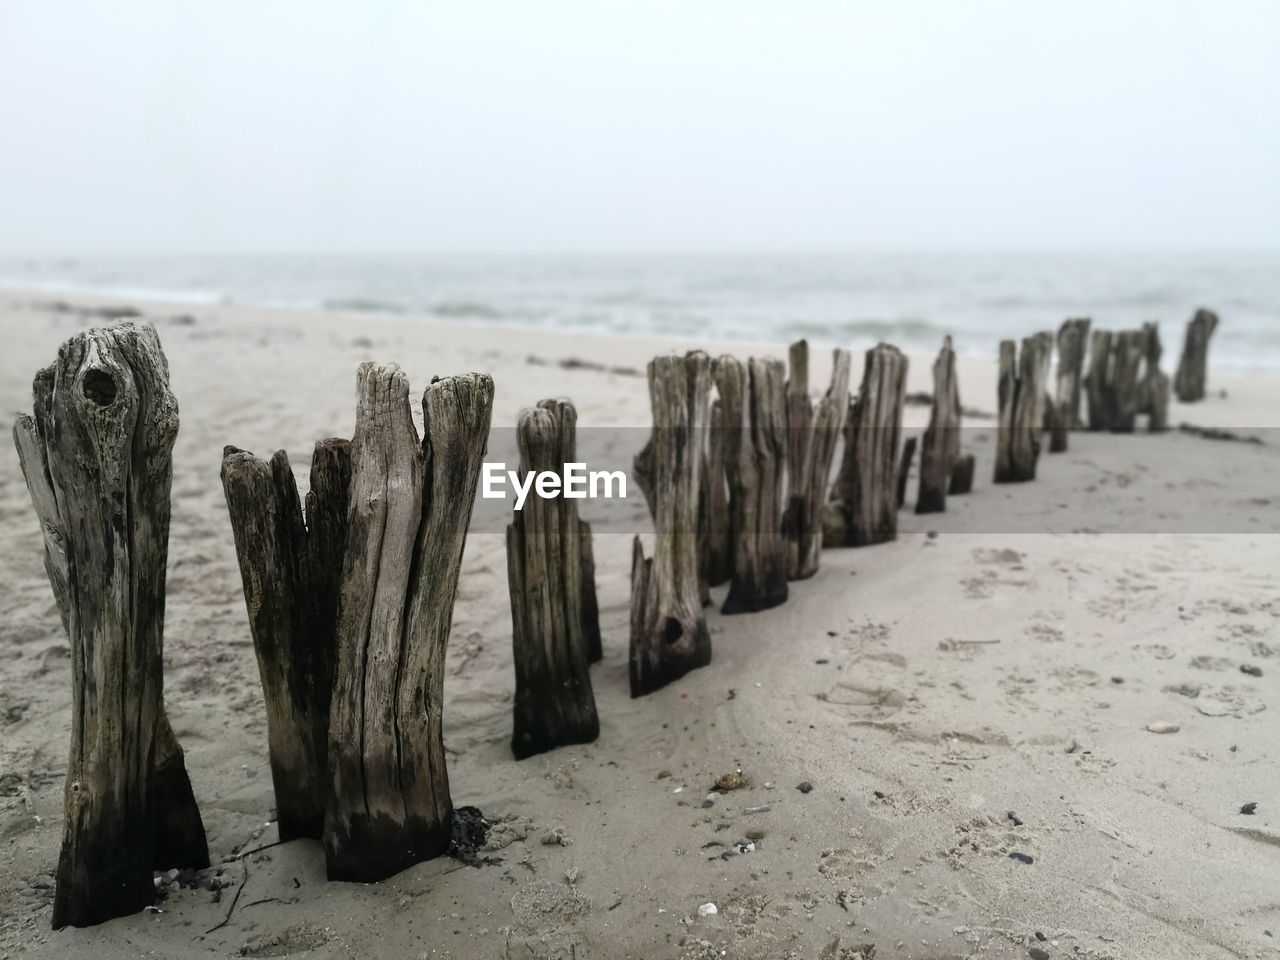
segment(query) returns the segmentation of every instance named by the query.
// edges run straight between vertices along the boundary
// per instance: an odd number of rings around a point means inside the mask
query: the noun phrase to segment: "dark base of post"
[[[724,615],[730,615],[763,611],[784,604],[788,598],[788,588],[785,580],[780,584],[758,586],[743,584],[736,578],[720,611]]]
[[[974,478],[976,462],[974,455],[969,454],[961,456],[953,463],[949,483],[948,495],[954,495],[967,494],[971,492]]]
[[[109,824],[120,821],[109,805],[105,805],[99,822],[92,826],[82,822],[82,828],[64,841],[59,857],[51,928],[55,930],[68,926],[88,927],[119,917],[137,913],[156,902],[151,859],[152,843],[149,833],[142,829],[109,837]]]
[[[325,836],[327,880],[372,883],[384,880],[414,865],[443,855],[448,850],[449,832],[447,824],[433,824],[419,819],[402,822],[383,815],[374,817],[353,816],[343,824],[344,830],[331,829]]]

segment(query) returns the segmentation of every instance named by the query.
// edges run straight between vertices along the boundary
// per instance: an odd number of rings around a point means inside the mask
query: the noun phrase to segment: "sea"
[[[1067,317],[1090,316],[1096,328],[1119,329],[1159,320],[1169,363],[1176,362],[1185,323],[1201,306],[1216,311],[1221,320],[1210,351],[1215,368],[1280,373],[1280,253],[1161,254],[912,254],[557,256],[260,255],[0,257],[0,288],[208,304],[398,314],[468,324],[603,334],[664,335],[706,341],[741,340],[785,343],[803,336],[816,345],[863,349],[885,340],[910,353],[933,353],[948,333],[962,355],[994,357],[999,340],[1057,327]]]

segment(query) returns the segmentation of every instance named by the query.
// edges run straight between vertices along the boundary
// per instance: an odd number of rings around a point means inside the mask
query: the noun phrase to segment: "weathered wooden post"
[[[336,644],[339,588],[347,536],[350,442],[343,439],[331,439],[315,443],[304,510],[286,453],[278,450],[269,462],[232,446],[225,447],[221,477],[230,515],[266,707],[269,751],[280,839],[322,838],[328,780],[327,754]]]
[[[1055,400],[1049,401],[1046,408],[1044,428],[1049,434],[1050,439],[1048,449],[1049,453],[1065,452],[1068,448],[1068,438],[1069,432],[1067,424]]]
[[[1109,411],[1109,428],[1111,432],[1125,433],[1134,432],[1136,418],[1142,398],[1142,391],[1139,377],[1145,349],[1146,335],[1143,330],[1125,330],[1114,334],[1112,341],[1112,354],[1107,395]]]
[[[801,340],[791,345],[789,378],[787,383],[788,501],[783,518],[783,529],[787,545],[787,577],[794,581],[814,576],[818,570],[823,537],[822,518],[832,464],[848,407],[850,356],[846,350],[834,349],[831,384],[815,408],[809,397],[808,378],[808,344]]]
[[[654,483],[654,556],[646,560],[639,536],[633,543],[631,591],[630,687],[633,698],[646,694],[711,661],[711,644],[700,601],[697,510],[703,447],[709,414],[710,360],[704,353],[694,352],[685,357],[665,356],[653,359],[647,366],[653,417],[652,455]]]
[[[899,461],[896,484],[897,502],[899,509],[904,506],[910,477],[910,473],[919,439],[917,436],[911,436],[904,441]]]
[[[1088,371],[1085,380],[1088,415],[1088,430],[1095,432],[1110,429],[1112,402],[1110,394],[1111,386],[1111,371],[1113,334],[1109,331],[1095,329],[1091,335]]]
[[[1079,430],[1082,425],[1080,406],[1083,371],[1091,320],[1087,318],[1074,318],[1064,321],[1057,334],[1058,361],[1056,391],[1056,415],[1063,431]]]
[[[141,910],[154,902],[153,868],[208,866],[207,845],[180,749],[164,714],[162,656],[173,443],[178,429],[178,405],[169,389],[167,364],[152,326],[127,323],[77,334],[61,345],[56,363],[35,375],[33,416],[20,416],[13,431],[21,465],[44,535],[46,568],[71,649],[73,722],[64,800],[65,815],[52,915],[52,927],[86,926]]]
[[[953,464],[948,494],[953,496],[971,493],[975,469],[976,461],[973,454],[966,454],[958,457]]]
[[[851,402],[844,430],[844,451],[840,470],[832,489],[831,500],[824,510],[824,546],[860,546],[889,541],[897,537],[897,465],[908,360],[896,347],[882,343],[866,352],[863,378],[857,398]]]
[[[1041,431],[1049,430],[1050,420],[1050,411],[1053,406],[1053,402],[1048,392],[1048,385],[1053,355],[1055,339],[1052,331],[1040,331],[1034,335],[1038,342],[1037,353],[1041,366],[1038,379],[1042,387],[1034,414],[1037,423],[1041,424]]]
[[[410,412],[408,379],[396,365],[362,364],[359,370],[356,427],[351,444],[351,477],[347,540],[341,576],[335,678],[331,707],[328,759],[331,782],[323,835],[329,878],[374,882],[445,851],[449,841],[452,811],[441,729],[444,662],[465,540],[490,423],[493,392],[492,378],[477,374],[435,379],[422,396],[425,435],[420,442]]]
[[[1174,377],[1174,391],[1181,402],[1187,403],[1205,399],[1207,356],[1210,339],[1218,324],[1218,317],[1214,312],[1204,309],[1198,309],[1187,327],[1181,357]]]
[[[1148,414],[1148,431],[1159,432],[1168,428],[1168,408],[1171,390],[1171,380],[1160,368],[1162,346],[1157,322],[1143,323],[1144,345],[1144,363],[1140,395],[1139,412]]]
[[[727,439],[721,400],[717,399],[711,402],[707,454],[702,482],[702,490],[700,523],[705,542],[702,549],[703,565],[703,579],[707,587],[718,586],[729,581],[732,575],[733,559],[733,541],[727,477],[726,451]]]
[[[785,383],[787,488],[789,496],[805,487],[803,473],[814,415],[813,405],[810,396],[808,342],[803,339],[791,343],[788,352],[787,378]]]
[[[518,760],[567,744],[592,742],[599,736],[599,724],[589,671],[587,610],[596,608],[594,578],[588,579],[583,560],[583,545],[590,546],[590,525],[578,518],[577,501],[563,496],[552,499],[533,496],[516,512],[507,530],[508,581],[512,612],[514,661],[516,678],[512,751]],[[535,409],[521,411],[517,428],[521,477],[541,471],[562,472],[565,463],[576,462],[576,410],[568,400],[545,400]]]
[[[994,481],[998,483],[1034,481],[1041,442],[1043,415],[1044,380],[1046,369],[1043,355],[1049,344],[1040,334],[1022,339],[1020,354],[1013,340],[1003,340],[1000,345],[998,400],[998,432]]]
[[[752,358],[745,364],[728,355],[718,358],[713,366],[725,423],[725,445],[733,539],[733,567],[728,594],[721,610],[725,614],[752,612],[777,606],[787,599],[787,546],[782,527],[782,498],[787,449],[783,363]]]
[[[923,436],[919,487],[915,511],[919,514],[945,511],[945,500],[954,462],[959,457],[960,441],[961,405],[951,337],[947,336],[933,368],[934,391],[929,424]]]

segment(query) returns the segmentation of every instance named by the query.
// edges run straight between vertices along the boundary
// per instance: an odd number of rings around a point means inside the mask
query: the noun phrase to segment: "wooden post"
[[[721,400],[717,398],[710,405],[710,427],[708,435],[708,449],[702,485],[705,514],[701,520],[706,539],[703,555],[703,579],[708,587],[718,586],[729,581],[732,575],[733,559],[733,540],[727,480],[726,447],[726,431]]]
[[[1044,356],[1048,343],[1041,334],[1023,338],[1020,354],[1013,340],[1001,341],[1000,348],[998,403],[998,429],[995,474],[995,483],[1034,481],[1041,442],[1043,415],[1044,379],[1046,371]]]
[[[600,625],[598,602],[595,587],[595,568],[591,529],[587,521],[579,520],[580,577],[583,585],[581,613],[588,664],[599,663],[603,659],[602,636]]]
[[[933,367],[934,392],[929,424],[923,436],[919,487],[915,512],[921,514],[945,511],[945,499],[953,464],[959,455],[960,441],[961,405],[951,337],[947,336]]]
[[[656,483],[655,472],[656,468],[654,443],[652,435],[633,459],[633,475],[645,499],[648,510],[651,517],[656,516]]]
[[[719,401],[711,403],[705,449],[701,456],[697,508],[697,539],[700,601],[704,607],[712,603],[710,589],[729,580],[732,570],[732,531],[728,498],[725,435]],[[653,436],[633,459],[633,474],[644,496],[651,519],[656,517],[656,468]]]
[[[1095,432],[1109,429],[1112,417],[1112,401],[1110,396],[1112,348],[1113,335],[1110,331],[1094,330],[1091,337],[1088,373],[1085,380],[1088,414],[1088,430]]]
[[[1075,318],[1064,321],[1057,334],[1058,361],[1056,391],[1056,422],[1064,433],[1062,449],[1066,449],[1065,432],[1080,429],[1082,425],[1080,406],[1083,370],[1091,320],[1087,318]]]
[[[236,447],[226,446],[220,475],[230,515],[266,707],[268,740],[280,840],[322,838],[328,777],[327,759],[331,692],[333,685],[339,588],[347,536],[350,441],[329,439],[315,444],[304,511],[286,453],[278,450],[268,462]]]
[[[834,349],[831,383],[815,409],[808,394],[808,344],[802,339],[790,347],[790,377],[787,384],[788,502],[783,518],[783,530],[787,545],[787,577],[793,581],[812,577],[818,570],[823,537],[822,518],[832,464],[848,406],[850,354],[842,349]]]
[[[960,455],[953,464],[948,494],[953,496],[971,493],[976,462],[973,454]]]
[[[1064,411],[1060,410],[1056,401],[1048,401],[1046,408],[1044,428],[1050,435],[1048,450],[1051,453],[1065,452],[1068,448],[1068,439],[1069,431],[1064,415]]]
[[[783,538],[781,509],[787,450],[784,373],[781,361],[751,359],[745,364],[727,355],[716,360],[714,367],[726,428],[726,461],[730,495],[731,526],[733,531],[733,568],[728,595],[721,609],[724,614],[752,612],[774,607],[787,600],[787,541]]]
[[[1036,401],[1036,407],[1033,414],[1036,423],[1040,425],[1041,431],[1049,430],[1050,418],[1049,412],[1054,403],[1048,392],[1049,377],[1052,364],[1055,338],[1051,331],[1040,331],[1034,335],[1037,341],[1036,354],[1041,366],[1037,381],[1042,387]]]
[[[1142,386],[1139,379],[1145,349],[1146,335],[1143,330],[1127,330],[1116,333],[1112,340],[1112,355],[1110,367],[1110,380],[1107,391],[1110,416],[1109,428],[1111,432],[1124,433],[1134,432],[1136,418],[1142,398]]]
[[[787,374],[785,389],[786,419],[786,446],[787,488],[790,493],[806,488],[804,472],[814,414],[812,402],[810,398],[809,365],[809,353],[807,341],[802,339],[792,343],[789,348]]]
[[[583,580],[582,544],[590,544],[590,526],[578,518],[577,501],[563,496],[548,500],[535,495],[528,498],[507,529],[508,584],[511,601],[516,682],[512,751],[518,760],[565,744],[593,742],[599,735],[599,723],[590,679],[585,610],[589,594],[591,607],[595,605],[595,582]],[[561,472],[565,463],[576,462],[576,409],[566,400],[545,400],[535,409],[522,410],[517,424],[521,477],[540,471]]]
[[[325,817],[324,842],[329,879],[373,882],[445,851],[449,841],[452,812],[441,730],[444,662],[463,551],[491,417],[493,381],[479,374],[435,379],[423,396],[425,436],[420,443],[410,413],[408,380],[396,365],[364,364],[359,369],[356,427],[351,446],[351,477],[347,543],[342,568],[328,756],[331,785]]]
[[[824,544],[831,546],[860,546],[889,541],[896,537],[898,504],[897,495],[898,456],[908,361],[896,347],[882,343],[866,352],[863,378],[857,398],[851,402],[844,430],[844,451],[841,468],[832,489],[831,499],[824,511]]]
[[[1143,324],[1144,344],[1144,360],[1139,411],[1148,415],[1148,431],[1159,432],[1167,429],[1171,384],[1170,378],[1160,368],[1162,349],[1158,322],[1149,322]]]
[[[911,469],[919,439],[917,436],[911,436],[904,441],[898,467],[897,480],[897,499],[899,510],[904,506]]]
[[[1201,401],[1205,396],[1207,357],[1209,343],[1218,323],[1218,316],[1210,310],[1198,309],[1187,327],[1181,356],[1174,379],[1174,392],[1182,403]]]
[[[648,693],[711,661],[711,641],[703,616],[700,596],[696,514],[702,459],[700,455],[707,427],[711,361],[704,353],[694,352],[685,357],[669,356],[654,358],[647,367],[654,424],[652,443],[655,483],[654,556],[646,560],[639,536],[633,543],[630,650],[630,686],[632,698]]]
[[[163,710],[162,650],[173,444],[178,428],[178,407],[169,389],[167,365],[154,327],[129,323],[77,334],[61,345],[57,361],[34,378],[34,417],[20,416],[14,430],[21,466],[44,533],[46,569],[69,641],[73,682],[71,743],[64,797],[64,822],[52,917],[52,927],[85,926],[139,911],[154,902],[153,867],[209,865],[204,833],[182,757]]]

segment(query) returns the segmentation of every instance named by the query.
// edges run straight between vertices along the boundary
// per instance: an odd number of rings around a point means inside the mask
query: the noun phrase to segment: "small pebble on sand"
[[[1150,724],[1146,727],[1147,731],[1156,734],[1171,734],[1179,732],[1180,728],[1179,724],[1168,721],[1157,721]]]

